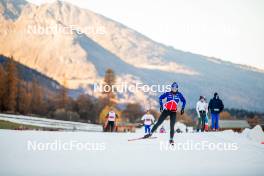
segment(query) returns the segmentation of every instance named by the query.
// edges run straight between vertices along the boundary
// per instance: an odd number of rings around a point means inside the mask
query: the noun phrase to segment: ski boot
[[[145,138],[143,139],[148,138],[152,136],[152,133],[150,133],[146,134],[143,138]]]
[[[172,139],[169,140],[170,145],[174,146],[174,140]]]

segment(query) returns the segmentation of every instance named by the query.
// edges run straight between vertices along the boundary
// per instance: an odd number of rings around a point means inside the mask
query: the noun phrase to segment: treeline
[[[220,119],[225,120],[247,120],[250,125],[253,126],[257,125],[258,124],[263,124],[264,122],[264,113],[254,112],[241,109],[239,109],[229,108],[231,109],[225,108],[223,112],[220,115]],[[194,109],[189,109],[187,112],[192,118],[194,121],[197,117],[196,110]]]
[[[25,79],[24,76],[26,73],[25,69],[17,69],[21,67],[20,63],[15,62],[13,58],[9,58],[4,61],[2,61],[0,65],[0,112],[26,115],[30,115],[55,119],[62,120],[96,123],[103,123],[108,108],[113,107],[120,113],[122,120],[120,121],[130,122],[134,123],[140,121],[141,116],[145,113],[140,104],[138,103],[129,103],[122,109],[117,106],[117,103],[115,90],[111,90],[107,92],[102,92],[102,95],[98,98],[96,98],[87,94],[82,94],[74,99],[68,95],[68,89],[66,88],[67,82],[65,78],[63,84],[56,89],[52,89],[39,82],[40,78],[39,76],[31,79]],[[110,87],[116,83],[116,76],[113,70],[109,69],[105,72],[104,83]],[[157,117],[157,112],[153,110],[154,115]],[[32,74],[31,72],[27,74]]]
[[[40,84],[37,79],[33,78],[32,81],[26,80],[22,77],[22,75],[18,69],[18,63],[13,60],[13,57],[0,64],[0,112],[10,113],[15,114],[32,115],[63,120],[90,122],[94,123],[98,122],[98,117],[100,112],[103,107],[107,102],[103,99],[97,99],[88,95],[82,94],[76,100],[68,96],[68,89],[61,85],[57,90],[52,90]]]
[[[114,108],[120,116],[120,121],[134,123],[138,123],[145,111],[140,103],[129,103],[121,108],[117,103],[116,90],[108,90],[107,92],[103,92],[99,98],[96,98],[87,94],[82,94],[74,99],[68,95],[68,89],[66,88],[67,82],[65,77],[63,85],[57,85],[56,89],[45,86],[39,82],[41,76],[34,77],[34,73],[32,79],[26,79],[22,76],[28,73],[24,70],[18,69],[20,65],[11,58],[10,58],[0,63],[0,112],[16,114],[30,115],[55,119],[73,121],[96,123],[104,123],[106,113],[107,113],[110,107]],[[264,119],[264,113],[250,112],[245,110],[231,109],[226,109],[220,116],[221,119],[246,119],[252,126],[263,123]],[[177,120],[191,126],[194,125],[197,117],[195,109],[189,109],[183,116],[179,115],[177,116]],[[116,75],[112,69],[106,69],[104,80],[104,85],[107,85],[111,88],[116,82]],[[157,120],[160,113],[151,108],[151,112]],[[33,74],[31,72],[27,74]]]

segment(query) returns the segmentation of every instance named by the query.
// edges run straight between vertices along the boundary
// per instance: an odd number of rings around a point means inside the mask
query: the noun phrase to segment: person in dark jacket
[[[211,113],[211,123],[212,121],[211,127],[213,131],[218,130],[219,128],[219,114],[223,111],[224,107],[224,105],[222,101],[219,97],[218,93],[214,93],[214,97],[211,99],[209,103],[208,108]]]

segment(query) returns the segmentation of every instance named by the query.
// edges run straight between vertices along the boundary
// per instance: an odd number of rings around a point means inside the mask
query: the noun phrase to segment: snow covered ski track
[[[133,176],[150,175],[154,176],[197,175],[231,175],[263,175],[264,151],[264,145],[260,143],[263,138],[263,131],[255,141],[253,133],[248,132],[240,134],[229,131],[210,133],[183,133],[175,135],[175,146],[180,148],[165,149],[168,141],[168,134],[155,134],[158,138],[154,140],[140,140],[129,142],[128,139],[132,139],[144,135],[141,133],[111,133],[89,132],[59,132],[25,131],[0,130],[0,150],[1,154],[0,163],[1,167],[0,171],[0,175],[6,175],[10,176],[17,175],[25,176],[34,175],[62,175],[66,176],[75,175],[101,176],[102,175],[113,176],[126,175]],[[188,143],[193,145],[202,143],[202,142],[215,145],[219,143],[231,144],[235,144],[236,147],[229,150],[213,150],[206,148],[202,150],[195,149],[181,148],[178,144],[186,145]],[[57,147],[65,144],[68,146],[73,143],[73,147],[69,150],[64,149]],[[36,150],[31,146],[35,145]],[[82,146],[86,145],[86,148]]]

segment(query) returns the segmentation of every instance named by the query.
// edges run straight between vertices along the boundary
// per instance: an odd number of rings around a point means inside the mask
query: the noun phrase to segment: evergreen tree
[[[5,72],[1,64],[0,67],[0,111],[3,111],[4,109],[4,103],[5,87]]]
[[[32,82],[32,99],[31,103],[32,113],[40,115],[43,115],[45,113],[44,98],[44,94],[43,90],[38,84],[35,78],[34,78]]]
[[[59,97],[60,95],[59,100],[60,98],[59,103],[60,108],[68,109],[67,105],[68,105],[69,98],[68,97],[67,82],[66,78],[64,75],[63,86],[62,85],[60,91],[59,95],[60,93]]]
[[[109,69],[106,70],[104,80],[104,87],[103,94],[106,95],[106,100],[108,105],[110,105],[110,106],[114,104],[115,100],[115,95],[116,89],[115,91],[114,86],[116,82],[116,76],[113,70],[109,68]]]
[[[128,103],[122,114],[124,118],[125,118],[129,121],[133,123],[139,121],[140,121],[141,117],[143,116],[144,112],[140,104],[138,103]]]
[[[9,111],[14,112],[16,111],[16,107],[17,91],[17,82],[18,80],[17,75],[17,71],[16,64],[13,59],[13,57],[12,57],[7,61],[6,68],[6,75],[5,86],[6,84],[5,92],[4,105],[6,110]]]
[[[29,92],[27,87],[27,83],[21,82],[23,81],[19,81],[18,91],[17,106],[17,111],[22,114],[29,114],[31,111],[31,102],[32,96],[30,92]]]

